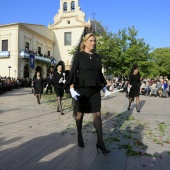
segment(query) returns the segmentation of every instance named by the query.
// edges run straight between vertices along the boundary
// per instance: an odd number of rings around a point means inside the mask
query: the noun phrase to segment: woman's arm
[[[77,53],[74,58],[72,65],[71,72],[70,70],[70,74],[69,74],[67,79],[65,85],[72,86],[74,83],[74,86],[77,82],[78,84],[78,77],[79,63],[79,58],[80,56],[79,55],[81,54]]]

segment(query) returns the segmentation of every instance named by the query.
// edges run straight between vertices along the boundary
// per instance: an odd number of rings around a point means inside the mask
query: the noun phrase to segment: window
[[[47,51],[47,54],[49,58],[50,56],[50,51]]]
[[[65,32],[64,35],[64,45],[66,46],[71,45],[71,32]]]
[[[29,49],[29,43],[27,42],[25,42],[25,51],[28,51]]]
[[[38,52],[42,53],[41,52],[41,47],[38,47]]]
[[[8,40],[2,40],[2,51],[8,51]]]
[[[38,53],[41,57],[42,56],[41,51],[41,47],[38,47]]]
[[[74,11],[75,9],[75,2],[73,0],[71,3],[71,11]]]
[[[64,2],[63,6],[63,10],[64,12],[67,11],[67,2]]]

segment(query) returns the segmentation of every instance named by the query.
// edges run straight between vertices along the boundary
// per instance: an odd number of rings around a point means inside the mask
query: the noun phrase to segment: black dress
[[[100,89],[106,85],[106,81],[101,71],[102,67],[101,57],[97,54],[95,53],[91,55],[85,52],[78,52],[75,56],[73,62],[71,71],[66,81],[66,85],[69,85],[74,84],[74,87],[76,91],[80,94],[80,97],[78,97],[78,101],[76,101],[76,112],[89,113],[100,112],[101,106],[101,100]]]
[[[54,72],[52,79],[52,84],[54,85],[54,89],[56,93],[57,97],[63,97],[64,93],[64,84],[63,83],[59,83],[59,82],[62,77],[64,81],[64,78],[63,73],[59,74],[58,72]]]
[[[43,78],[37,79],[39,78],[34,78],[34,82],[33,85],[34,83],[35,94],[42,94],[43,92]]]
[[[138,74],[136,75],[132,73],[130,73],[129,78],[129,82],[131,86],[132,86],[130,90],[129,97],[132,98],[139,96],[140,88],[140,75]]]

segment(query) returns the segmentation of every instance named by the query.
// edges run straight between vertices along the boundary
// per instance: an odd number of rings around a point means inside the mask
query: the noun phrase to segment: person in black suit
[[[52,79],[52,84],[54,85],[54,89],[56,93],[57,97],[57,112],[59,112],[62,114],[60,115],[64,115],[62,107],[62,98],[64,94],[64,89],[65,77],[62,70],[63,68],[64,67],[60,64],[58,64],[57,67],[57,69],[54,73]]]
[[[66,81],[66,86],[69,85],[70,87],[70,91],[71,95],[76,101],[76,116],[75,116],[78,135],[78,146],[80,147],[84,147],[83,137],[81,132],[82,128],[82,124],[83,118],[84,113],[93,113],[93,123],[96,130],[98,139],[96,144],[97,150],[98,152],[98,147],[105,154],[109,153],[110,151],[106,149],[103,139],[102,130],[101,112],[100,114],[101,106],[101,99],[100,90],[106,85],[106,81],[102,73],[102,63],[101,58],[96,52],[95,54],[96,42],[95,34],[89,33],[84,37],[80,46],[80,51],[75,54],[73,62],[71,71]]]
[[[34,79],[34,83],[33,81],[35,91],[35,95],[37,98],[37,103],[40,104],[41,96],[41,95],[43,92],[43,79],[40,72],[38,72],[36,73],[37,77],[35,78]]]
[[[46,94],[48,94],[48,90],[50,90],[50,94],[52,94],[52,74],[50,73],[46,80],[47,85],[46,86]]]
[[[138,68],[138,65],[136,64],[134,64],[129,75],[130,92],[129,93],[129,103],[128,110],[130,110],[131,104],[135,97],[136,99],[136,108],[137,112],[140,112],[139,103],[140,103],[139,99],[140,85],[140,76]]]

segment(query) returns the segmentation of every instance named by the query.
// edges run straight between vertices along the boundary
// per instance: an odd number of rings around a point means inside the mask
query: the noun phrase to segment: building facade
[[[90,28],[91,25],[90,22],[85,22],[85,13],[81,11],[79,4],[79,0],[60,0],[60,8],[57,13],[54,17],[54,23],[50,24],[46,27],[42,25],[34,24],[17,23],[4,25],[0,25],[0,77],[8,76],[16,78],[19,77],[32,78],[36,70],[37,71],[41,71],[43,77],[46,77],[49,68],[54,65],[61,61],[65,62],[65,68],[68,69],[70,68],[72,57],[69,53],[74,47],[78,45],[85,28]]]

